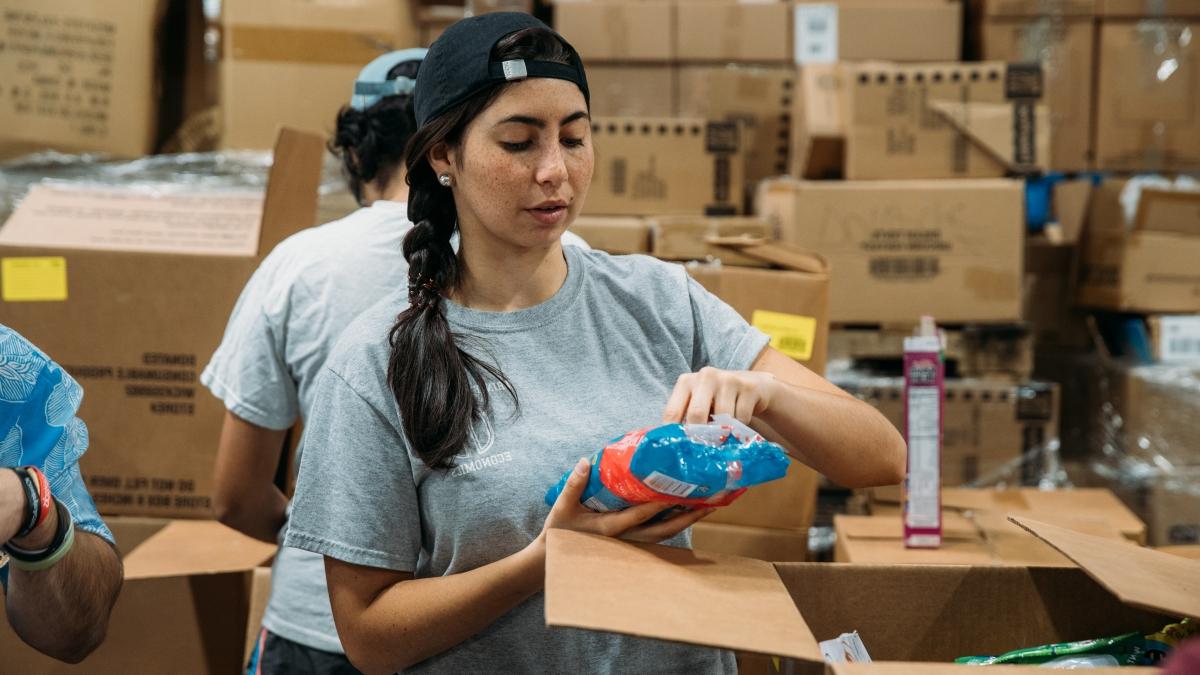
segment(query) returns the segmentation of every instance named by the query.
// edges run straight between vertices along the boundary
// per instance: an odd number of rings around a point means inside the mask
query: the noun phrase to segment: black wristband
[[[11,469],[16,473],[22,484],[22,491],[25,497],[24,522],[22,526],[13,538],[22,538],[32,533],[36,528],[40,515],[39,487],[36,478],[23,468],[16,467]]]
[[[65,505],[55,497],[53,501],[58,515],[58,520],[54,537],[50,545],[46,548],[40,551],[32,553],[8,543],[1,547],[12,559],[26,563],[37,563],[47,559],[54,555],[63,544],[71,528],[71,514]]]

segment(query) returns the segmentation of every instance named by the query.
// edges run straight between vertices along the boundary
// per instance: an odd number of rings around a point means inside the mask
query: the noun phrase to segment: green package
[[[1113,657],[1122,666],[1156,665],[1183,639],[1200,634],[1200,623],[1186,619],[1179,623],[1169,625],[1157,633],[1147,636],[1134,632],[1115,637],[1046,645],[1015,650],[998,656],[978,656],[960,657],[954,661],[959,664],[978,665],[1011,664],[1016,665],[1037,665],[1067,656],[1096,655],[1107,655]]]

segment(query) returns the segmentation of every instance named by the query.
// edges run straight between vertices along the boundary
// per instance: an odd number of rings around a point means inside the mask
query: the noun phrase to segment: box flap
[[[257,251],[260,257],[265,256],[281,241],[295,232],[311,227],[316,223],[322,167],[325,149],[323,137],[317,134],[283,126],[279,131],[273,151],[273,161],[269,173]]]
[[[763,561],[661,546],[632,544],[614,539],[564,530],[548,532],[545,593],[545,617],[548,625],[590,629],[818,661],[823,658],[816,642],[772,564]]]
[[[237,572],[250,570],[269,561],[278,547],[248,537],[215,521],[198,520],[194,521],[179,520],[172,522],[133,551],[124,561],[125,580]]]
[[[858,664],[831,664],[827,670],[834,675],[978,675],[980,667],[957,664],[917,662],[906,663],[898,662],[875,662]],[[1158,669],[1150,667],[1109,667],[1105,668],[1089,668],[1084,671],[1090,675],[1144,675],[1162,672]],[[1033,674],[1046,672],[1046,668],[1030,665],[1028,666],[988,666],[986,672],[1002,675],[1016,672]]]
[[[1171,191],[1147,188],[1142,190],[1134,223],[1134,230],[1174,233],[1200,237],[1200,192]]]
[[[825,258],[820,255],[797,246],[776,241],[767,243],[733,241],[726,239],[712,242],[720,247],[727,248],[783,269],[820,275],[828,275],[829,265]]]
[[[1085,219],[1092,189],[1092,183],[1087,179],[1065,181],[1054,186],[1053,201],[1054,216],[1058,223],[1062,234],[1062,241],[1068,243],[1078,242],[1084,229]]]
[[[1011,103],[971,102],[940,100],[930,100],[929,107],[979,147],[999,161],[1010,171],[1019,171],[1045,167],[1049,157],[1049,134],[1043,132],[1035,133],[1032,163],[1027,163],[1016,156],[1017,140],[1014,135],[1017,124],[1017,108]],[[1049,129],[1050,118],[1048,106],[1034,105],[1035,129],[1042,130]]]
[[[1089,575],[1121,600],[1129,605],[1180,616],[1200,618],[1200,562],[1123,542],[1074,531],[1028,518],[1013,516],[1011,520],[1061,552],[1086,571]]]

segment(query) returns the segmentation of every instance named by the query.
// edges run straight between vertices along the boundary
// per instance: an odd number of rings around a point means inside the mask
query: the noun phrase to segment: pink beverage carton
[[[905,546],[909,548],[936,548],[941,546],[942,532],[940,466],[943,428],[944,372],[943,341],[931,317],[923,317],[916,335],[904,339],[905,413],[905,434],[908,450],[903,517]]]

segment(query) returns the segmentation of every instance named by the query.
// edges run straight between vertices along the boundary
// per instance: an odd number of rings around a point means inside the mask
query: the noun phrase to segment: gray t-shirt
[[[564,246],[569,271],[564,285],[550,300],[532,308],[504,313],[470,310],[447,300],[445,310],[454,332],[481,338],[465,348],[499,366],[518,391],[519,412],[497,385],[492,386],[493,414],[474,431],[472,443],[450,471],[433,471],[414,455],[404,436],[396,405],[386,380],[387,334],[403,301],[397,294],[366,311],[344,332],[316,385],[314,403],[304,436],[304,450],[286,544],[355,564],[411,572],[420,578],[462,573],[518,552],[539,534],[549,510],[543,495],[577,461],[629,430],[657,424],[677,376],[708,366],[734,370],[748,369],[769,339],[688,276],[683,267],[642,256],[618,256]],[[412,672],[734,672],[734,661],[727,652],[601,633],[546,627],[540,593],[467,641],[414,667]],[[689,545],[688,532],[671,543]]]

